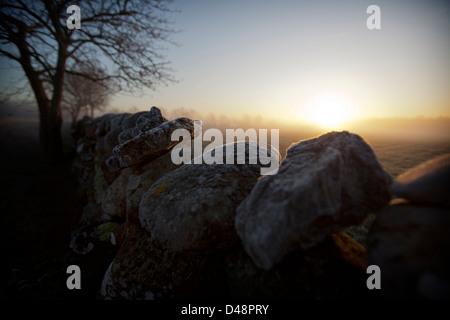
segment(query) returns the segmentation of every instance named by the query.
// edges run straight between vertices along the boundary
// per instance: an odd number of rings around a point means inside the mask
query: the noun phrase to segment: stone
[[[104,250],[108,250],[111,246],[110,236],[112,230],[119,224],[112,222],[105,222],[105,223],[85,225],[81,225],[75,230],[71,234],[71,239],[69,245],[70,249],[74,252],[81,255],[85,255],[95,250],[96,254]]]
[[[450,154],[445,154],[429,160],[409,170],[397,177],[392,187],[392,192],[399,197],[404,198],[416,203],[427,204],[442,204],[450,207]]]
[[[122,130],[132,129],[136,127],[142,129],[141,132],[143,132],[158,126],[163,123],[167,121],[162,115],[160,109],[154,106],[148,111],[144,111],[135,113],[127,117],[122,123]]]
[[[122,223],[114,228],[111,232],[110,239],[112,245],[120,248],[123,243],[124,243],[127,236],[127,225],[126,223]]]
[[[137,119],[136,123],[135,128],[137,128],[139,133],[142,133],[150,130],[162,124],[167,121],[167,119],[163,117],[160,110],[156,107],[152,107],[148,113],[142,115]]]
[[[94,203],[90,202],[88,202],[83,208],[82,214],[79,221],[79,225],[82,226],[87,225],[98,224],[102,222],[104,222],[103,215],[103,211],[97,207]]]
[[[109,221],[99,225],[96,228],[96,232],[98,235],[98,239],[103,242],[110,242],[114,245],[113,241],[112,240],[112,235],[113,231],[120,225],[118,223]]]
[[[249,193],[255,184],[259,176],[260,164],[248,164],[247,160],[245,164],[187,164],[165,175],[154,184],[142,197],[139,208],[139,217],[141,226],[149,232],[155,238],[171,250],[215,250],[231,246],[238,240],[234,226],[234,219],[237,206]],[[250,143],[246,143],[246,157],[248,160]],[[222,146],[224,160],[226,156],[226,146]],[[239,143],[235,143],[235,152]]]
[[[122,144],[129,140],[133,139],[138,133],[139,132],[135,129],[137,128],[127,128],[129,129],[122,130],[119,135],[118,138],[119,144]]]
[[[156,107],[152,107],[149,112],[139,112],[128,117],[126,120],[122,122],[122,128],[121,132],[118,137],[119,144],[122,144],[129,140],[133,139],[139,134],[145,132],[158,126],[167,121],[162,115],[160,110]]]
[[[344,228],[344,232],[351,236],[351,237],[365,248],[367,248],[367,238],[372,225],[375,219],[376,215],[374,214],[370,214],[367,218],[362,224],[358,225],[351,226],[345,229]]]
[[[122,125],[123,121],[131,115],[130,113],[119,113],[121,114],[117,114],[111,119],[110,124],[111,130],[115,130],[117,128],[122,128]]]
[[[366,282],[367,255],[365,249],[344,232],[340,232],[326,237],[324,241],[312,248],[306,250],[298,249],[289,253],[284,260],[269,270],[260,269],[247,254],[244,249],[239,250],[230,256],[227,262],[227,281],[229,285],[231,299],[259,300],[296,299],[315,300],[334,299],[367,299],[372,297],[374,293],[367,289]]]
[[[104,142],[103,147],[102,149],[97,151],[106,156],[108,156],[112,154],[112,152],[113,148],[118,145],[118,137],[121,131],[122,131],[120,127],[114,129],[109,131],[103,138]]]
[[[87,191],[88,191],[88,195],[89,201],[93,201],[93,202],[101,207],[103,199],[106,194],[106,191],[110,185],[110,183],[105,175],[105,171],[102,168],[102,162],[97,152],[95,158],[93,162],[94,172],[93,180],[90,186]]]
[[[143,111],[139,112],[132,114],[125,119],[124,120],[122,123],[122,130],[125,130],[133,128],[136,126],[136,122],[139,118],[147,113],[147,111]]]
[[[126,217],[126,192],[128,183],[128,179],[130,175],[130,169],[124,169],[113,183],[107,188],[104,196],[102,200],[102,208],[104,212],[103,220],[107,221],[124,221]]]
[[[108,169],[114,172],[115,172],[121,169],[121,162],[120,164],[119,158],[115,157],[116,156],[111,156],[105,160],[105,163]]]
[[[266,145],[263,147],[256,143],[247,141],[237,141],[239,142],[230,143],[211,149],[205,149],[199,157],[193,154],[190,163],[204,163],[208,164],[212,163],[216,163],[218,155],[222,153],[221,164],[228,164],[230,161],[227,157],[226,150],[228,146],[233,146],[233,159],[231,159],[232,164],[256,164],[262,168],[266,168],[266,170],[260,170],[261,175],[269,174],[273,174],[278,170],[281,159],[281,156],[278,150],[270,145]],[[261,163],[260,154],[265,155],[266,159]],[[191,148],[196,149],[195,144],[192,139]]]
[[[115,160],[106,160],[113,165],[111,169],[116,169],[116,164],[119,164],[121,168],[130,167],[156,158],[171,150],[170,149],[179,142],[177,141],[172,141],[171,136],[173,131],[177,129],[186,129],[193,134],[194,125],[192,120],[185,118],[178,118],[161,124],[157,127],[142,133],[120,145],[116,146],[113,150]]]
[[[176,252],[164,249],[160,243],[151,237],[146,231],[135,225],[128,225],[128,237],[120,248],[105,274],[102,283],[99,294],[101,299],[110,300],[152,300],[165,299],[222,298],[226,295],[227,287],[224,264],[225,259],[222,253],[212,255],[196,252]]]
[[[118,136],[121,131],[121,127],[119,126],[107,132],[105,136],[101,137],[97,140],[96,153],[96,159],[98,163],[97,168],[102,171],[105,180],[108,185],[112,183],[117,178],[120,173],[117,171],[110,170],[110,169],[107,165],[105,160],[111,156],[113,148],[118,145]]]
[[[107,165],[106,160],[103,156],[102,158],[98,158],[99,163],[97,167],[97,169],[102,171],[103,177],[107,185],[111,185],[117,178],[120,175],[121,171],[119,170],[111,170],[109,166]]]
[[[75,253],[79,254],[84,255],[90,252],[94,249],[94,244],[97,239],[94,233],[95,228],[90,226],[82,226],[75,230],[71,234],[71,238],[69,246]]]
[[[75,138],[82,138],[82,137],[88,140],[95,140],[96,136],[95,135],[96,127],[95,122],[94,120],[87,117],[83,117],[85,118],[78,120],[75,126],[75,130],[74,135],[75,133]]]
[[[247,252],[252,258],[257,266],[267,270],[282,259],[288,253],[297,248],[308,249],[323,241],[327,235],[340,231],[352,225],[361,224],[369,214],[378,212],[390,199],[390,187],[392,179],[379,163],[371,147],[358,135],[345,132],[332,132],[313,139],[305,140],[293,145],[287,151],[287,156],[276,175],[261,177],[250,194],[238,207],[235,224],[238,233]]]
[[[108,113],[94,119],[94,120],[96,124],[96,134],[97,138],[106,135],[111,129],[111,123],[113,119],[117,117],[121,117],[121,114],[112,114]]]
[[[368,254],[369,264],[379,265],[382,275],[381,282],[382,293],[388,298],[407,299],[426,299],[431,298],[450,299],[450,293],[450,209],[442,206],[421,205],[410,203],[402,199],[397,199],[385,207],[377,216],[368,237]]]
[[[107,122],[107,118],[111,115],[109,114],[105,114],[101,116],[94,119],[93,119],[95,123],[96,128],[95,133],[96,138],[103,136],[107,133],[107,128],[106,124]]]
[[[179,167],[172,162],[170,153],[167,153],[141,166],[134,167],[128,179],[128,183],[126,187],[126,213],[127,221],[139,225],[139,204],[144,193],[161,177]]]
[[[77,176],[78,181],[83,188],[88,188],[92,183],[92,178],[95,173],[94,165],[96,140],[95,132],[96,130],[95,122],[91,119],[85,119],[86,118],[77,122],[73,136],[76,142],[76,156],[73,162],[73,169]]]

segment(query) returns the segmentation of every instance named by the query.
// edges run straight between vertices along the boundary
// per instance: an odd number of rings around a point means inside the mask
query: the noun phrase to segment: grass
[[[77,259],[68,247],[71,232],[77,225],[83,204],[83,195],[78,191],[76,180],[70,170],[70,163],[51,165],[44,160],[39,150],[37,122],[13,122],[9,123],[1,123],[0,129],[2,157],[0,159],[1,171],[0,236],[0,249],[3,254],[0,278],[0,299],[59,299],[80,294],[68,291],[65,285],[67,267]],[[70,150],[71,139],[66,133],[64,139],[66,153]]]

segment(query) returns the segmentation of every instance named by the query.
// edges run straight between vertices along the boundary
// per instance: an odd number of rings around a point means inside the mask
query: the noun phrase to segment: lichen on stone
[[[152,194],[154,196],[158,196],[160,195],[168,189],[169,185],[167,181],[165,180],[163,180],[161,185],[155,186],[155,189]]]
[[[101,234],[100,235],[99,240],[105,242],[110,242],[111,240],[111,233],[119,224],[115,222],[107,222],[97,226],[96,231]]]

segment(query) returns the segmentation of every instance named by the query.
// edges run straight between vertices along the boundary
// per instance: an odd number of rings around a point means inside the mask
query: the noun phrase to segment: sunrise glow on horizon
[[[349,120],[350,115],[349,112],[349,102],[344,98],[336,94],[323,93],[311,100],[307,107],[308,115],[306,119],[323,127],[329,129],[339,129],[343,121]]]

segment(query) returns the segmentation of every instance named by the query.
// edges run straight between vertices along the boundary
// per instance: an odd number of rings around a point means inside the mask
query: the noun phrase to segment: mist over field
[[[174,119],[178,117],[185,117],[202,121],[203,131],[212,128],[217,128],[223,132],[227,129],[279,129],[280,137],[280,152],[284,155],[289,145],[300,140],[311,138],[330,131],[349,131],[361,135],[369,142],[377,143],[382,142],[426,142],[445,143],[450,141],[450,117],[441,117],[431,118],[420,116],[412,118],[378,118],[362,119],[344,122],[336,129],[329,129],[307,121],[293,120],[288,123],[246,113],[241,116],[229,116],[225,114],[212,112],[204,113],[197,111],[193,108],[167,108],[158,105],[166,119]],[[37,144],[38,132],[38,116],[36,106],[31,102],[25,102],[20,104],[12,102],[0,103],[0,125],[8,125],[9,130],[19,130],[18,135],[25,135],[29,138],[35,137]],[[111,108],[101,113],[97,113],[96,116],[107,113],[133,112],[149,110],[151,106],[151,102],[148,106],[123,111]],[[63,129],[66,140],[70,133],[71,122],[67,116],[63,124]],[[9,139],[7,134],[2,136],[2,140]]]
[[[294,121],[290,123],[286,123],[269,119],[256,115],[245,114],[240,117],[211,113],[204,114],[193,109],[181,108],[175,109],[160,107],[163,114],[169,120],[179,117],[187,117],[191,119],[201,120],[203,132],[210,128],[216,128],[222,131],[224,138],[226,129],[268,129],[268,141],[270,145],[270,129],[279,129],[279,150],[283,159],[286,155],[287,149],[293,144],[299,141],[313,138],[330,131],[348,131],[360,135],[371,145],[386,170],[395,176],[433,157],[450,151],[450,118],[446,117],[430,118],[422,117],[408,118],[366,119],[344,122],[340,129],[331,130],[309,122]],[[0,142],[4,150],[8,148],[8,153],[20,155],[29,153],[40,154],[38,137],[39,123],[37,117],[36,107],[31,103],[25,103],[18,105],[11,103],[2,103],[0,107],[0,123],[1,135]],[[65,152],[70,152],[73,145],[71,120],[66,119],[62,127]],[[151,109],[149,107],[128,110],[132,113]],[[109,109],[103,113],[119,113],[119,110]],[[209,144],[204,142],[203,147]]]

